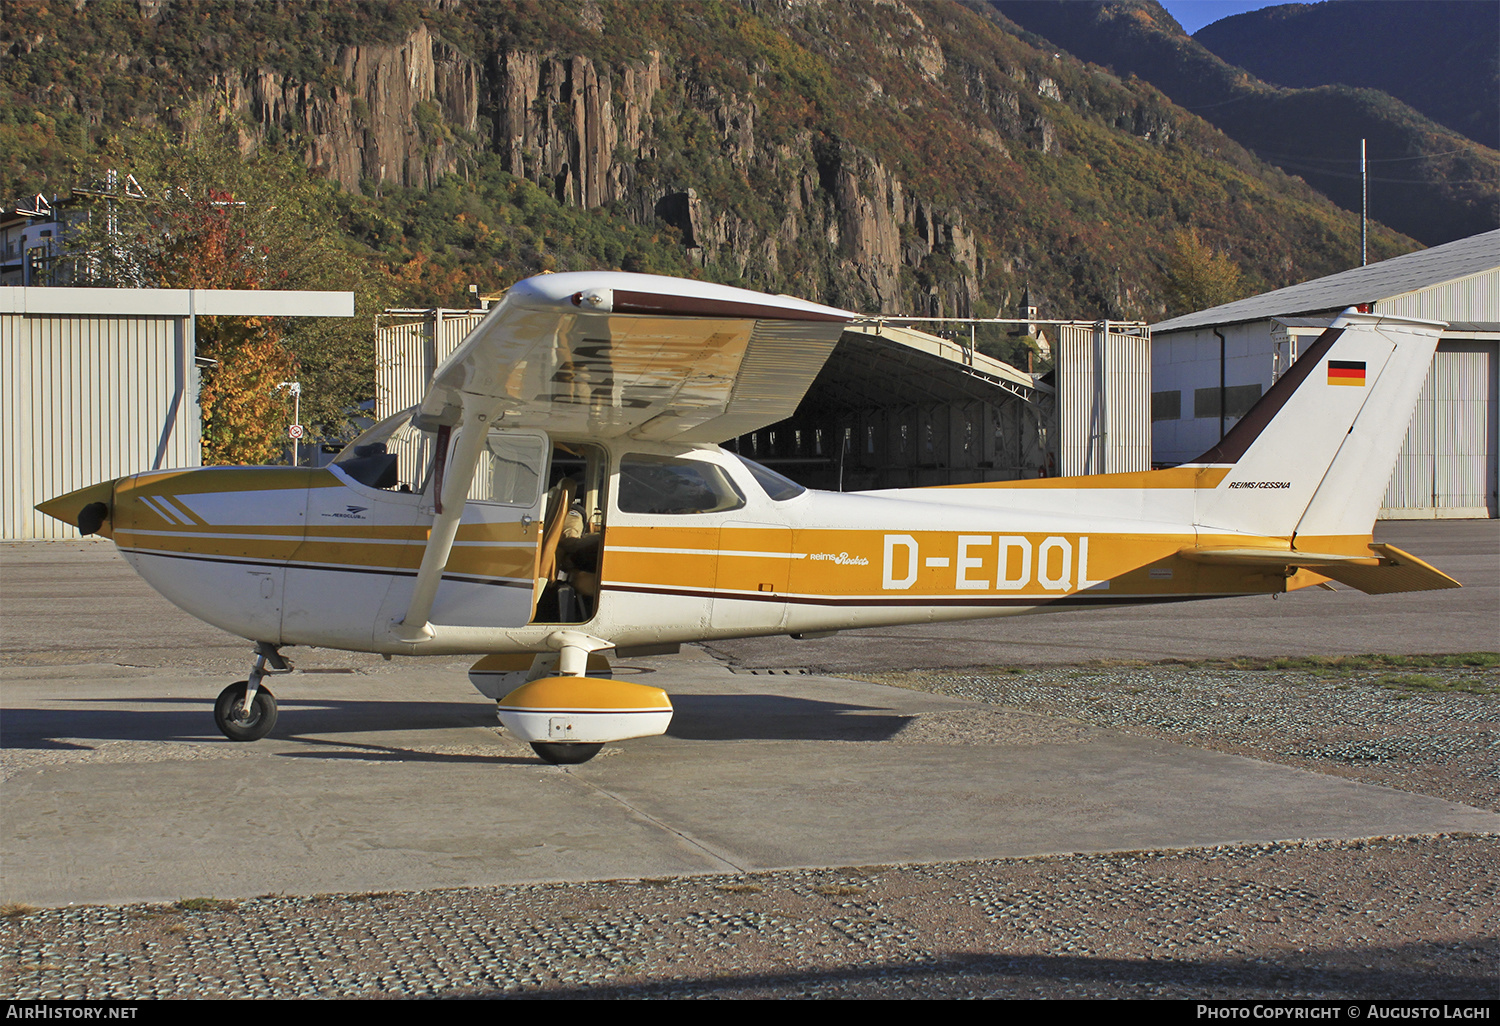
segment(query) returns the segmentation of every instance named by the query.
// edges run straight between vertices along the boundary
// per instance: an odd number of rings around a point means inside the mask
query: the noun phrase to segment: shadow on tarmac
[[[118,698],[78,699],[78,704],[108,704],[114,709],[51,709],[17,708],[5,710],[0,746],[8,748],[75,748],[80,746],[56,742],[54,738],[106,741],[221,741],[227,744],[239,744],[223,738],[214,727],[211,696],[200,704],[177,698],[129,698],[130,705],[174,705],[173,710],[121,710]],[[306,700],[278,698],[279,719],[270,739],[295,740],[306,734],[415,730],[497,725],[488,704],[441,702]]]
[[[878,707],[820,701],[775,694],[674,695],[675,714],[668,736],[684,740],[813,740],[880,741],[891,738],[913,719],[909,716],[883,715]],[[88,748],[76,741],[163,741],[240,743],[221,738],[213,724],[211,699],[185,701],[179,698],[130,698],[131,705],[169,705],[172,709],[120,710],[116,698],[77,699],[69,709],[14,708],[5,711],[0,748],[42,750]],[[300,742],[320,734],[319,744],[343,745],[342,734],[499,726],[488,703],[278,699],[279,719],[268,739]],[[111,709],[85,708],[103,704]]]
[[[1301,998],[1329,995],[1328,1000],[1488,999],[1494,996],[1494,976],[1485,972],[1466,973],[1438,965],[1456,960],[1452,945],[1418,943],[1390,947],[1310,951],[1300,957],[1308,964],[1292,965],[1258,959],[1146,959],[952,952],[944,956],[795,973],[702,976],[624,987],[610,986],[469,992],[462,997],[557,999],[681,998],[724,995],[731,997],[1029,997],[1044,986],[1055,997],[1055,988],[1109,988],[1102,997],[1182,997],[1200,1001]],[[1481,963],[1492,953],[1470,943],[1469,959]],[[1383,969],[1372,963],[1425,966],[1422,971]],[[1355,959],[1365,964],[1358,968],[1338,965]],[[1160,994],[1162,988],[1185,993]]]
[[[890,739],[915,717],[894,714],[877,715],[888,711],[877,707],[824,701],[774,694],[733,694],[713,695],[696,694],[671,696],[675,712],[667,735],[674,738],[698,740],[814,740],[881,741]]]

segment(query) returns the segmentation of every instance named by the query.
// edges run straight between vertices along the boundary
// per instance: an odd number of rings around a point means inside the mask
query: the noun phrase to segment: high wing
[[[629,273],[582,272],[539,276],[516,283],[437,371],[420,413],[427,424],[452,424],[458,408],[488,407],[506,426],[543,428],[560,433],[717,443],[790,417],[854,314],[782,296],[771,296],[703,282]]]
[[[542,428],[552,433],[713,443],[758,429],[792,415],[853,313],[781,296],[772,296],[703,282],[629,273],[581,272],[534,277],[515,284],[438,369],[417,415],[418,425],[438,431],[434,521],[406,615],[396,627],[397,636],[416,642],[432,637],[429,615],[455,538],[474,471],[491,427]],[[459,439],[448,457],[448,441],[456,429]]]

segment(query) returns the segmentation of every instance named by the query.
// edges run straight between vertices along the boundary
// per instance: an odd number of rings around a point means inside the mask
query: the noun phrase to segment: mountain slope
[[[1086,60],[1150,81],[1180,105],[1206,119],[1264,159],[1303,179],[1347,210],[1358,212],[1361,202],[1358,162],[1360,138],[1366,139],[1374,168],[1370,185],[1370,216],[1431,245],[1500,227],[1500,154],[1441,126],[1396,99],[1374,90],[1332,84],[1310,89],[1286,89],[1272,86],[1221,59],[1185,33],[1155,0],[992,0],[993,8],[1018,25]]]
[[[244,147],[291,145],[344,189],[345,222],[354,242],[401,274],[419,260],[443,273],[411,272],[422,304],[460,299],[463,281],[511,280],[534,270],[655,260],[648,247],[680,239],[681,261],[706,277],[873,311],[957,315],[1010,313],[1028,282],[1054,315],[1155,319],[1166,311],[1164,273],[1173,232],[1189,227],[1242,266],[1248,289],[1272,288],[1343,269],[1358,260],[1358,224],[1302,183],[1270,168],[1142,81],[1126,81],[1034,44],[961,3],[596,2],[278,3],[194,4],[89,5],[33,0],[27,17],[0,26],[0,196],[67,188],[73,158],[90,161],[102,141],[155,123],[189,135],[233,123]],[[1411,241],[1377,226],[1372,258],[1410,250]]]
[[[1226,62],[1244,68],[1268,83],[1292,87],[1335,85],[1379,89],[1444,125],[1491,149],[1500,149],[1500,5],[1486,0],[1426,0],[1422,3],[1393,3],[1388,0],[1338,0],[1334,3],[1280,5],[1229,17],[1202,28],[1193,38]]]

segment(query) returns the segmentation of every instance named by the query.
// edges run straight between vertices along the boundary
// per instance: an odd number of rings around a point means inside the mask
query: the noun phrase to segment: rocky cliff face
[[[569,205],[622,209],[640,224],[658,218],[677,228],[696,263],[721,265],[749,281],[778,281],[789,273],[788,262],[811,243],[833,260],[821,279],[805,282],[809,296],[871,310],[961,316],[973,311],[982,271],[975,236],[960,213],[920,196],[874,154],[802,133],[772,144],[758,137],[755,91],[741,97],[668,68],[657,49],[610,67],[583,56],[550,56],[523,50],[502,51],[481,62],[462,55],[423,26],[398,45],[350,46],[336,56],[345,85],[320,91],[265,69],[217,82],[213,91],[255,128],[242,141],[248,150],[269,133],[298,131],[307,141],[306,159],[353,192],[388,184],[428,188],[445,174],[463,171],[477,146],[499,153],[507,171],[541,185]],[[780,194],[766,198],[783,212],[776,224],[759,224],[702,196],[691,174],[653,172],[660,155],[658,126],[691,116],[712,127],[721,159],[742,173],[755,165],[762,179],[781,182]],[[925,75],[940,71],[941,49],[916,54]],[[1032,125],[1040,146],[1051,147],[1050,127]],[[942,257],[940,274],[927,267],[934,255]]]
[[[388,183],[428,188],[445,174],[459,169],[469,148],[455,138],[455,129],[471,135],[480,129],[478,110],[483,77],[476,64],[420,26],[400,45],[347,46],[336,57],[344,85],[322,90],[267,69],[219,78],[200,107],[221,98],[257,130],[246,134],[241,143],[248,151],[270,132],[297,131],[308,139],[307,160],[351,192]]]

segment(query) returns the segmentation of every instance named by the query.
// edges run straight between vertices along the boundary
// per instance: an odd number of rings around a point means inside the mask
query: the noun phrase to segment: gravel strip
[[[1064,723],[1104,727],[1388,786],[1492,810],[1500,809],[1500,672],[1493,668],[1422,667],[1415,669],[1300,670],[1154,665],[1126,667],[1054,667],[1012,671],[927,671],[861,676],[866,680],[959,697],[1001,707],[957,730],[958,720],[949,715],[949,743],[1013,743],[1015,710],[1050,717],[1046,730],[1059,731]],[[919,720],[912,729],[913,740],[937,741],[944,732]]]
[[[560,885],[382,895],[259,898],[218,910],[192,911],[170,905],[39,910],[4,921],[0,987],[8,998],[346,997],[845,997],[1496,998],[1495,909],[1500,897],[1495,838],[1424,838],[1246,845],[1199,850]]]
[[[1500,999],[1500,837],[1422,836],[985,861],[371,895],[267,896],[247,901],[50,909],[0,908],[0,994],[7,998],[354,997],[860,997],[1459,998]],[[1496,808],[1499,684],[1494,670],[1363,671],[1337,674],[1155,666],[886,675],[873,679],[990,703],[973,715],[942,713],[920,718],[894,740],[902,744],[1078,743],[1105,726]]]

